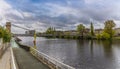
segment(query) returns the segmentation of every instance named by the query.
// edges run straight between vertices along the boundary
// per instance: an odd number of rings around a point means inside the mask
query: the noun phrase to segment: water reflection
[[[91,40],[90,43],[90,51],[92,57],[94,55],[93,46],[93,40]]]
[[[48,39],[40,37],[38,38],[37,39],[37,44],[38,50],[46,54],[59,60],[60,61],[72,66],[78,69],[119,69],[120,67],[120,45],[119,47],[120,42],[119,40],[113,41],[105,41],[89,40],[75,40],[59,39]],[[32,37],[20,37],[23,41],[22,43],[30,45],[32,45],[32,41]],[[30,38],[31,40],[29,40]]]
[[[110,40],[111,41],[107,40],[109,41],[102,41],[104,52],[105,56],[109,58],[110,57],[112,57],[112,41]]]

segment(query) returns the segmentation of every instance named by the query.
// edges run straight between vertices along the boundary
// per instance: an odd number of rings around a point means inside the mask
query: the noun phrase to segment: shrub
[[[101,39],[101,34],[97,34],[96,37],[97,39]]]
[[[4,28],[0,27],[0,38],[4,37],[3,36],[3,29]]]
[[[98,34],[96,35],[97,39],[110,39],[110,35],[108,33],[104,32],[102,34]]]
[[[4,43],[9,42],[10,42],[11,38],[11,34],[6,30],[3,30],[3,35],[4,33],[3,37],[3,41]]]
[[[97,39],[110,39],[110,35],[107,33],[103,32],[102,34],[98,34],[96,35]]]
[[[3,42],[6,43],[6,42],[10,42],[11,38],[11,33],[10,33],[5,29],[2,27],[0,27],[0,38],[3,38]]]

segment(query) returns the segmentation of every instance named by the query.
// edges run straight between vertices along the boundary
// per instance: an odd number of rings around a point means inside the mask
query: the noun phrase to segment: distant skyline
[[[93,22],[95,28],[103,28],[104,26],[104,21],[109,20],[114,20],[116,24],[116,27],[120,27],[120,0],[0,0],[0,25],[5,25],[5,22],[8,21],[12,22],[12,23],[17,25],[20,26],[27,28],[33,29],[41,31],[45,31],[47,28],[51,26],[56,28],[57,29],[72,30],[76,29],[76,27],[77,25],[82,23],[83,24],[88,28],[89,28],[91,22]],[[24,34],[24,30],[18,28],[12,27],[12,32],[19,33],[23,32]]]

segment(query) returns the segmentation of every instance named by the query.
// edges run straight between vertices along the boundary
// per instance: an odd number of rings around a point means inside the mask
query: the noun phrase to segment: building
[[[63,34],[66,35],[76,35],[77,33],[77,31],[75,30],[70,30],[66,31],[63,31]]]
[[[74,35],[78,35],[78,31],[74,30],[70,30],[68,31],[64,31],[64,34]],[[84,32],[83,33],[84,35],[88,35],[90,31],[90,29],[86,28]]]
[[[120,36],[120,28],[116,28],[114,29],[115,31],[115,36]],[[103,29],[95,29],[95,34],[101,34],[103,31]]]
[[[120,28],[115,28],[115,34],[116,36],[120,36]]]
[[[103,29],[95,29],[94,33],[95,31],[95,34],[101,34],[103,31]]]
[[[28,34],[33,35],[35,32],[35,30],[28,30],[30,31],[26,31],[25,34]]]

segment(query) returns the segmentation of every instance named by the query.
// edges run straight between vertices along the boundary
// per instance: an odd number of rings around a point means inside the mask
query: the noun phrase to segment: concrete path
[[[31,53],[21,48],[13,41],[12,44],[13,48],[13,52],[17,63],[19,68],[20,69],[50,69],[50,68],[42,63],[33,56],[32,55]]]
[[[48,66],[47,66],[43,64],[38,60],[34,57],[28,52],[21,48],[13,48],[13,50],[16,60],[18,64],[18,67],[21,69],[49,69]]]
[[[2,56],[0,60],[0,69],[10,69],[10,60],[11,58],[10,47],[8,48],[7,49]]]

